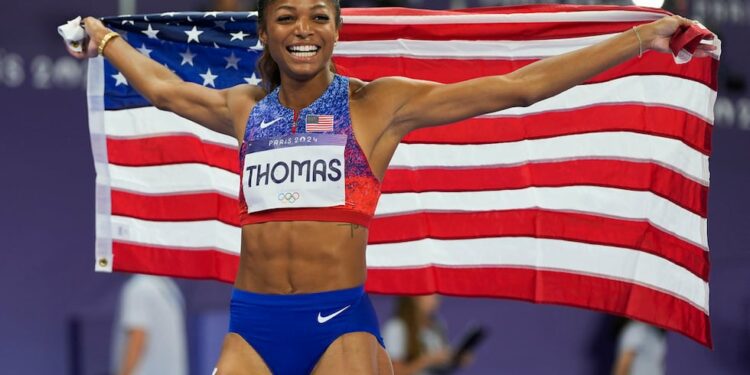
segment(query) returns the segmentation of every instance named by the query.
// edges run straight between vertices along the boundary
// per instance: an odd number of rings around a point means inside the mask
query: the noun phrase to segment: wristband
[[[639,53],[638,57],[641,58],[643,54],[643,49],[642,40],[637,30],[637,28],[638,27],[634,26],[632,28],[635,33],[637,38],[639,42]]]
[[[120,36],[117,32],[111,31],[105,35],[100,42],[98,46],[98,54],[103,56],[103,52],[105,48],[110,41],[115,38],[120,37]]]

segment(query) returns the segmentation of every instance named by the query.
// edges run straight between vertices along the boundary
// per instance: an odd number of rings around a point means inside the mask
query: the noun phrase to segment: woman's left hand
[[[649,49],[666,53],[671,53],[670,45],[670,40],[680,27],[688,27],[696,23],[696,22],[677,15],[665,17],[651,23],[637,27],[639,34],[643,40],[643,44],[644,50]],[[707,56],[717,48],[713,45],[700,43],[693,55],[697,57],[703,57]],[[710,39],[716,38],[714,34],[711,34]]]

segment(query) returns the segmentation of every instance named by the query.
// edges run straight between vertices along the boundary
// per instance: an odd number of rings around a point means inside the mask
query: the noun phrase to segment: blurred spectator
[[[451,351],[446,339],[445,327],[436,317],[440,301],[438,294],[412,297],[399,297],[396,303],[395,316],[385,323],[382,333],[388,354],[393,362],[395,375],[408,375],[417,374],[422,375],[444,373],[444,368],[448,366],[451,359]]]
[[[612,373],[616,375],[665,375],[666,337],[664,330],[639,321],[629,320],[625,324],[618,338],[617,358]]]
[[[185,326],[185,310],[183,297],[177,285],[170,278],[145,275],[135,275],[126,282],[121,292],[118,312],[113,333],[112,373],[119,375],[188,375],[187,349]]]

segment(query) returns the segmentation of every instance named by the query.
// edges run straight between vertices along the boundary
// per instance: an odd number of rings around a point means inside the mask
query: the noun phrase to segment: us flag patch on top
[[[326,132],[333,131],[334,115],[306,115],[306,132]]]

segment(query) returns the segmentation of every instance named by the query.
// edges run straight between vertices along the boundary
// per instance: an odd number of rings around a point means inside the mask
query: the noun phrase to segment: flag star
[[[199,31],[196,26],[193,26],[192,30],[188,31],[184,31],[188,36],[187,43],[194,41],[200,44],[199,35],[203,33],[203,31]]]
[[[244,37],[245,37],[251,34],[247,34],[240,30],[239,32],[235,33],[230,33],[230,34],[232,37],[230,41],[233,41],[237,39],[242,40],[244,41]]]
[[[173,73],[177,73],[172,69],[165,63],[162,65]]]
[[[116,87],[122,85],[120,84],[124,85],[129,86],[129,85],[126,79],[122,74],[123,73],[119,72],[116,74],[111,76],[116,80]]]
[[[222,30],[226,30],[226,26],[227,21],[214,21],[215,27],[217,28],[221,28]]]
[[[179,53],[179,54],[182,58],[181,66],[187,64],[194,66],[193,59],[196,55],[191,52],[188,47],[188,49],[183,53]]]
[[[123,20],[121,24],[124,25],[127,23],[131,24],[129,25],[134,25],[134,21],[132,20]]]
[[[199,74],[204,81],[203,82],[203,86],[207,86],[209,85],[213,87],[215,87],[215,85],[214,80],[219,76],[217,75],[213,75],[209,67],[207,71],[205,74]]]
[[[221,13],[217,11],[210,11],[212,12],[207,12],[204,14],[204,18],[205,18],[210,16],[217,17],[218,13]]]
[[[261,82],[261,79],[257,78],[256,74],[254,72],[251,77],[245,77],[243,78],[248,84],[257,85]]]
[[[149,39],[158,39],[157,35],[159,32],[159,30],[156,30],[152,28],[151,24],[148,24],[148,29],[146,30],[140,31],[143,33],[147,35]]]
[[[225,69],[233,68],[238,71],[238,62],[242,60],[241,59],[236,57],[234,53],[233,51],[229,57],[224,57],[224,58],[227,62]]]
[[[150,57],[150,53],[154,50],[149,49],[144,45],[146,44],[141,44],[143,45],[139,48],[137,48],[138,51],[144,55],[148,57]]]
[[[166,13],[162,13],[161,16],[166,17],[175,17],[173,16],[177,13],[173,12],[164,12]]]
[[[262,44],[260,39],[258,38],[256,45],[249,48],[248,50],[251,51],[262,51],[264,48]]]

